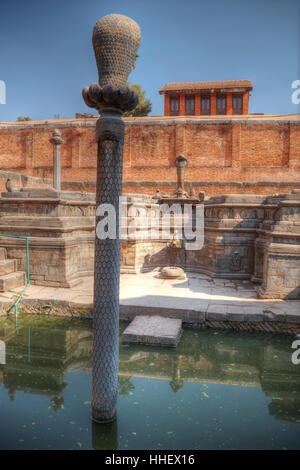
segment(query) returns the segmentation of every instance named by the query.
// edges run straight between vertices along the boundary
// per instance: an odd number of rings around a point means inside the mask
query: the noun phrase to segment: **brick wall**
[[[124,192],[143,192],[152,195],[158,187],[164,192],[171,192],[176,188],[177,171],[174,161],[181,152],[188,160],[188,166],[186,170],[186,190],[192,185],[196,191],[205,190],[208,195],[224,193],[247,193],[268,194],[289,191],[300,186],[300,116],[288,116],[238,117],[234,116],[226,118],[161,117],[125,118],[126,128],[124,151],[124,159],[123,184]],[[62,177],[63,189],[95,191],[97,145],[95,141],[95,120],[91,119],[73,120],[45,121],[20,123],[0,123],[0,170],[41,178],[52,178],[52,162],[53,148],[49,141],[54,128],[60,128],[62,136],[65,141],[61,148]]]

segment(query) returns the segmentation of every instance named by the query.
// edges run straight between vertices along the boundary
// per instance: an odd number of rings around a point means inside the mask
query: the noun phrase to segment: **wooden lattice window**
[[[242,114],[242,94],[233,94],[232,99],[232,110],[233,114]]]
[[[194,115],[195,113],[195,97],[192,95],[187,95],[185,98],[185,114],[188,115]]]
[[[216,113],[222,115],[226,114],[226,95],[217,95],[216,100]]]
[[[207,96],[201,95],[201,109],[200,114],[203,115],[210,115],[210,109],[211,105],[210,101],[210,97],[208,94]]]
[[[170,114],[171,116],[178,115],[179,113],[179,97],[171,97],[170,100]]]

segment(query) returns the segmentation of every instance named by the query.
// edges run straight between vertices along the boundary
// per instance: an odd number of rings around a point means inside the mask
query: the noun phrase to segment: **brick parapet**
[[[125,118],[124,169],[124,190],[151,194],[159,187],[169,191],[176,188],[177,174],[175,160],[181,152],[189,160],[185,178],[188,185],[194,185],[196,190],[206,189],[210,195],[228,192],[248,192],[269,194],[280,191],[287,192],[300,185],[300,116],[248,116],[213,116],[174,117],[152,116],[140,118]],[[68,120],[20,123],[0,123],[0,166],[2,170],[39,178],[52,180],[53,150],[49,141],[54,128],[59,128],[65,143],[61,146],[62,176],[62,184],[64,188],[74,189],[78,186],[83,190],[94,191],[94,184],[96,177],[96,157],[97,153],[95,131],[96,119]]]

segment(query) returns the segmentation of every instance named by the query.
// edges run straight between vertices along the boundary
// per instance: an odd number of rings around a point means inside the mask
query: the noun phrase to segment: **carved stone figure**
[[[201,202],[204,201],[205,197],[205,191],[200,191],[198,197],[200,202],[201,200]]]
[[[242,262],[242,258],[239,252],[237,251],[235,251],[231,256],[230,260],[229,267],[231,271],[239,271],[241,270]]]
[[[8,192],[13,192],[14,190],[13,184],[10,178],[8,178],[6,182],[6,185],[5,185]]]

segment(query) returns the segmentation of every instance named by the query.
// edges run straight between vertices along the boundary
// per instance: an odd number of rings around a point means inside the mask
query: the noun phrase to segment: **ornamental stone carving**
[[[242,266],[242,258],[239,252],[237,251],[235,251],[231,256],[229,264],[229,267],[231,271],[240,271]]]

